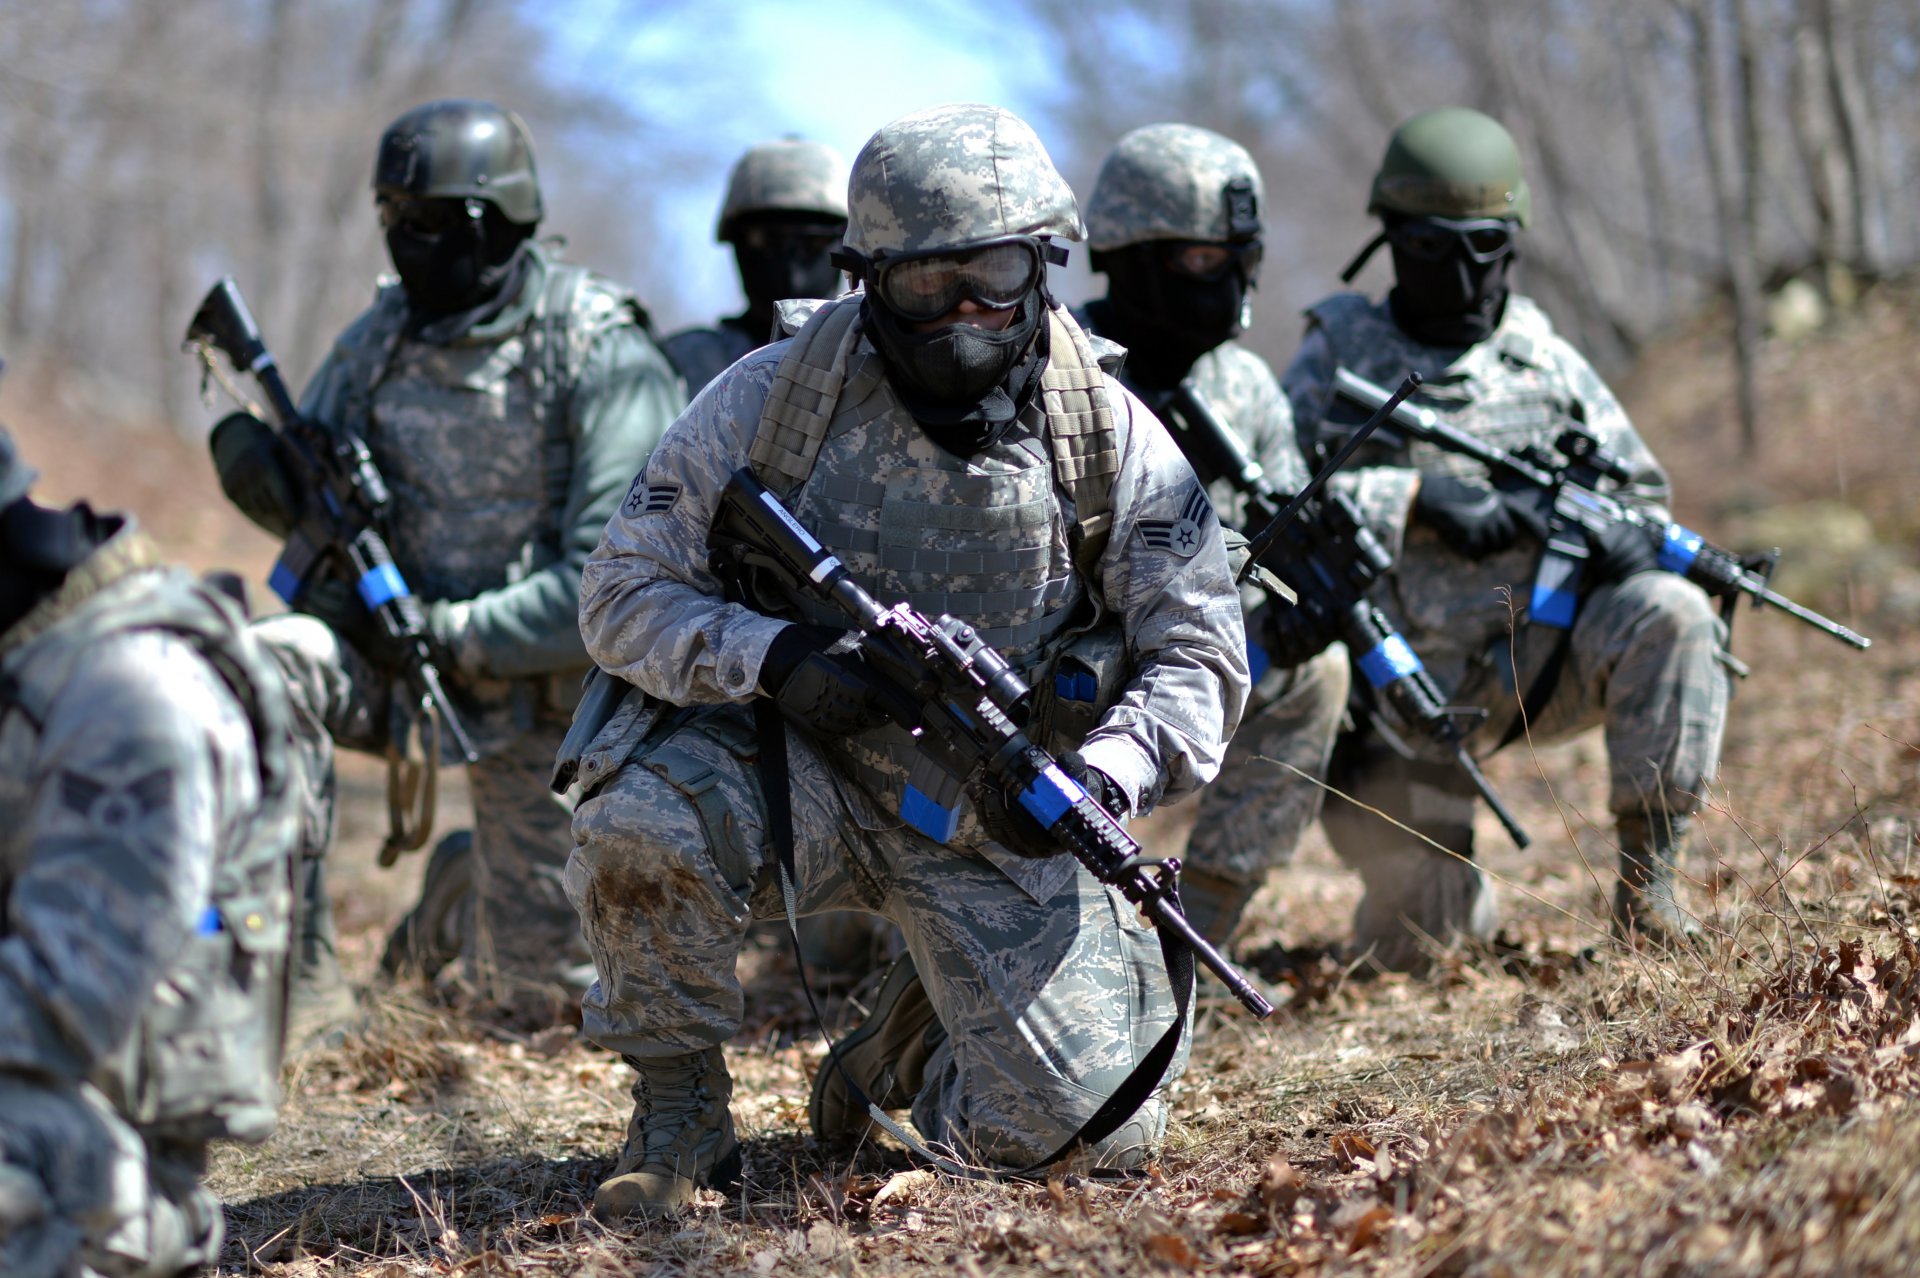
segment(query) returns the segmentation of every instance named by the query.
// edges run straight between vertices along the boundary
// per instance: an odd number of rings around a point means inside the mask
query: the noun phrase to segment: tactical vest
[[[1116,427],[1101,368],[1084,333],[1062,309],[1050,310],[1050,354],[1037,402],[1022,415],[1023,426],[973,458],[958,458],[933,443],[895,398],[877,353],[861,349],[858,297],[821,305],[799,330],[778,366],[749,452],[750,466],[873,595],[888,603],[904,600],[931,617],[947,612],[972,622],[1035,686],[1035,737],[1056,749],[1076,746],[1124,679],[1116,626],[1102,625],[1104,608],[1089,588],[1112,527],[1111,488],[1119,467]],[[906,731],[892,725],[832,744],[865,787],[885,799],[896,797],[920,754]],[[793,613],[810,621],[845,626],[845,616],[805,595],[784,600]]]
[[[1352,292],[1328,298],[1307,311],[1309,330],[1318,330],[1342,365],[1381,385],[1396,386],[1412,366],[1427,378],[1413,398],[1442,416],[1448,424],[1498,449],[1517,449],[1535,441],[1551,442],[1561,429],[1584,418],[1584,409],[1551,354],[1556,341],[1550,322],[1536,304],[1524,296],[1511,295],[1501,324],[1492,335],[1443,368],[1420,366],[1408,353],[1429,351],[1397,328],[1386,305]],[[1427,474],[1480,474],[1477,463],[1415,440],[1389,464],[1410,465]],[[1374,464],[1383,459],[1369,446],[1354,464]]]
[[[682,377],[689,401],[736,361],[765,343],[766,333],[758,343],[741,328],[731,323],[722,323],[710,328],[693,328],[682,330],[662,340],[659,348]]]
[[[291,722],[279,671],[246,629],[235,605],[217,590],[176,568],[140,568],[104,585],[112,599],[87,599],[31,639],[17,634],[0,660],[0,718],[21,714],[36,735],[81,656],[111,636],[156,630],[183,640],[211,666],[239,703],[252,727],[260,782],[260,803],[243,830],[218,852],[202,924],[156,987],[126,1045],[91,1078],[133,1125],[153,1138],[199,1144],[218,1138],[258,1143],[274,1129],[284,1035],[298,814],[292,777]]]
[[[531,315],[519,330],[497,341],[446,345],[417,342],[404,333],[408,310],[400,285],[384,287],[356,341],[341,352],[350,365],[345,421],[363,433],[396,499],[391,535],[396,559],[422,599],[464,599],[524,577],[558,558],[565,530],[561,526],[574,468],[575,445],[569,427],[568,397],[591,346],[606,330],[631,322],[650,332],[649,317],[633,296],[583,267],[546,258],[544,283]],[[451,415],[474,426],[465,447],[448,447],[431,426]],[[396,367],[414,360],[422,376],[393,377]]]

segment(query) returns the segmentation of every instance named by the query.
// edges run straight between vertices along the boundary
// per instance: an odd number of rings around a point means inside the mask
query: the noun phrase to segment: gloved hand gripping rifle
[[[904,821],[941,843],[953,835],[960,791],[990,787],[1014,796],[1026,812],[1102,883],[1115,887],[1161,929],[1183,943],[1259,1019],[1272,1014],[1272,1005],[1185,919],[1176,888],[1178,861],[1152,861],[1111,814],[1065,773],[1051,755],[1023,733],[1030,690],[1010,664],[967,623],[948,614],[932,620],[905,603],[885,608],[854,580],[844,565],[812,536],[774,495],[745,468],[736,472],[722,494],[710,538],[714,570],[724,580],[741,580],[749,568],[773,571],[789,584],[841,609],[861,634],[861,653],[884,685],[878,690],[894,721],[914,734],[927,766],[916,768],[900,811]]]
[[[184,343],[217,371],[209,351],[219,349],[235,367],[252,373],[264,394],[301,507],[268,584],[290,606],[298,609],[307,590],[322,578],[338,577],[351,583],[378,626],[394,669],[425,712],[422,763],[415,768],[397,749],[389,751],[390,832],[380,854],[381,865],[390,865],[398,853],[423,847],[433,825],[439,745],[436,719],[467,763],[479,757],[446,694],[432,657],[424,612],[399,571],[381,531],[390,494],[363,440],[352,429],[327,428],[302,416],[234,280],[225,276],[209,292],[189,324]]]
[[[1344,643],[1374,696],[1385,701],[1402,724],[1449,752],[1519,848],[1529,847],[1529,836],[1496,794],[1466,748],[1463,720],[1480,712],[1451,710],[1418,655],[1378,608],[1366,601],[1369,590],[1389,569],[1393,561],[1346,494],[1323,488],[1300,507],[1300,516],[1286,523],[1260,556],[1261,565],[1280,578],[1298,597],[1293,607],[1307,609]],[[1170,429],[1204,484],[1222,478],[1247,498],[1250,526],[1269,525],[1287,504],[1238,436],[1219,419],[1199,387],[1188,380],[1181,382],[1169,405]],[[1375,722],[1398,748],[1412,754],[1375,711]]]
[[[1402,434],[1482,463],[1495,483],[1535,488],[1544,496],[1539,527],[1545,547],[1530,596],[1529,620],[1565,630],[1573,624],[1588,547],[1584,532],[1602,532],[1622,522],[1643,530],[1655,549],[1659,567],[1683,576],[1720,601],[1722,615],[1729,625],[1740,597],[1751,597],[1756,607],[1772,606],[1860,650],[1870,646],[1870,639],[1773,591],[1769,583],[1780,552],[1743,556],[1713,544],[1678,523],[1660,523],[1600,490],[1603,481],[1619,486],[1631,482],[1631,469],[1590,433],[1577,427],[1562,430],[1551,450],[1535,444],[1518,451],[1499,450],[1452,427],[1430,409],[1402,402],[1394,406],[1388,418]],[[1390,398],[1384,389],[1343,367],[1336,371],[1334,389],[1339,396],[1375,414]]]

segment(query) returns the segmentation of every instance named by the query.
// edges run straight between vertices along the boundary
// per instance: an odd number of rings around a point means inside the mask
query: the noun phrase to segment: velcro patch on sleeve
[[[1201,546],[1205,518],[1210,508],[1209,500],[1204,490],[1196,485],[1177,519],[1139,519],[1136,524],[1142,539],[1151,548],[1164,550],[1183,558],[1191,558]]]

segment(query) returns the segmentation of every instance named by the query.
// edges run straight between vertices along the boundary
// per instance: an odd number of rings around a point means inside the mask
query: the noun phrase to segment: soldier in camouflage
[[[403,114],[382,135],[374,179],[375,198],[398,277],[342,335],[303,393],[300,411],[322,424],[357,428],[393,493],[388,538],[400,570],[423,601],[448,692],[483,758],[468,771],[476,829],[445,840],[430,862],[421,904],[389,943],[388,966],[416,962],[430,971],[462,951],[484,994],[511,1014],[545,1022],[576,1000],[591,972],[560,877],[571,842],[569,812],[545,786],[588,662],[577,632],[578,574],[639,461],[649,452],[683,402],[670,369],[650,339],[644,311],[624,288],[558,258],[531,236],[543,212],[529,136],[517,116],[489,103],[459,100],[430,103]],[[323,848],[329,823],[333,745],[378,751],[409,729],[364,607],[344,583],[325,583],[302,602],[314,616],[291,615],[261,623],[288,675],[302,742],[318,779],[309,838]],[[241,508],[270,531],[284,532],[298,496],[289,491],[273,437],[259,421],[238,413],[217,426],[211,441],[223,486]]]
[[[837,150],[817,142],[788,138],[752,147],[733,166],[714,238],[732,246],[747,307],[742,314],[720,320],[712,328],[688,328],[663,339],[661,348],[684,379],[689,397],[694,396],[731,364],[774,338],[776,302],[787,299],[832,298],[840,293],[841,274],[829,258],[846,229],[846,160]]]
[[[1613,923],[1621,933],[1664,939],[1693,929],[1675,897],[1674,881],[1690,818],[1717,766],[1728,695],[1722,629],[1704,592],[1675,574],[1659,571],[1646,536],[1626,526],[1590,544],[1581,600],[1570,628],[1555,627],[1525,607],[1541,552],[1530,495],[1497,491],[1479,464],[1418,444],[1367,444],[1348,485],[1397,560],[1380,600],[1456,705],[1482,707],[1489,716],[1469,743],[1482,756],[1524,735],[1539,743],[1604,724],[1619,852]],[[1415,370],[1427,378],[1416,397],[1455,427],[1502,449],[1552,441],[1576,421],[1629,463],[1634,478],[1616,495],[1663,524],[1669,483],[1611,391],[1530,299],[1510,290],[1508,276],[1531,205],[1513,138],[1498,123],[1471,109],[1443,108],[1412,117],[1394,133],[1372,189],[1371,208],[1384,227],[1365,252],[1390,247],[1396,283],[1384,302],[1340,293],[1309,308],[1306,338],[1283,380],[1308,448],[1337,442],[1342,425],[1359,419],[1333,396],[1334,374],[1342,365],[1384,386]],[[1322,821],[1336,849],[1363,876],[1366,892],[1356,915],[1354,945],[1390,968],[1420,963],[1422,939],[1490,935],[1495,920],[1491,889],[1471,859],[1474,796],[1461,771],[1440,760],[1404,759],[1371,733],[1341,742],[1333,784],[1418,830],[1450,851],[1441,853],[1351,804],[1330,804]]]
[[[910,114],[875,133],[853,165],[847,251],[865,291],[818,308],[794,337],[747,357],[701,395],[652,455],[583,575],[582,630],[600,667],[640,688],[585,752],[568,881],[599,972],[583,1010],[586,1033],[636,1069],[635,1111],[615,1175],[595,1195],[602,1217],[671,1210],[739,1169],[722,1045],[739,1030],[743,1005],[734,962],[750,921],[781,916],[768,805],[790,805],[799,913],[857,907],[900,926],[909,949],[835,1067],[817,1077],[809,1117],[822,1137],[865,1130],[847,1076],[883,1107],[908,1107],[923,1138],[981,1165],[1019,1168],[1048,1155],[1086,1120],[1175,1016],[1161,953],[1132,910],[991,791],[975,792],[945,845],[913,831],[897,815],[915,744],[877,708],[839,615],[774,582],[746,605],[726,601],[708,566],[708,529],[728,477],[751,466],[876,596],[971,619],[1039,690],[1031,728],[1113,812],[1139,814],[1212,778],[1247,695],[1244,633],[1218,522],[1191,470],[1154,416],[1099,366],[1092,344],[1047,290],[1044,267],[1084,234],[1072,195],[1029,126],[999,108],[964,104]],[[1159,1093],[1091,1153],[1104,1166],[1137,1166],[1154,1152],[1165,1124]],[[755,698],[784,716],[790,793],[770,794],[756,761]]]
[[[1257,166],[1244,147],[1210,130],[1182,124],[1155,124],[1124,135],[1101,166],[1086,213],[1093,268],[1108,275],[1109,293],[1080,312],[1084,326],[1128,348],[1121,380],[1158,414],[1168,415],[1178,384],[1187,379],[1285,494],[1296,491],[1308,481],[1287,401],[1268,363],[1236,340],[1247,329],[1262,250],[1260,212],[1265,196]],[[1346,654],[1329,633],[1298,633],[1305,614],[1268,606],[1263,591],[1247,589],[1249,660],[1255,682],[1246,720],[1235,735],[1218,778],[1204,790],[1182,860],[1181,895],[1188,916],[1209,940],[1224,946],[1267,870],[1290,862],[1297,841],[1320,809],[1323,790],[1269,760],[1283,760],[1313,778],[1323,778],[1345,706],[1349,684]],[[1203,476],[1222,518],[1237,529],[1246,523],[1245,499],[1223,478]]]
[[[159,565],[155,548],[125,518],[41,507],[26,496],[32,477],[0,430],[0,1272],[12,1278],[62,1278],[74,1274],[170,1276],[213,1263],[221,1244],[221,1209],[200,1183],[211,1140],[263,1141],[275,1123],[298,824],[284,687],[230,599],[185,573]]]

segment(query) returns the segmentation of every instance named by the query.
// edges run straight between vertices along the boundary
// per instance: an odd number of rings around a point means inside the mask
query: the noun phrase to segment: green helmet
[[[453,99],[428,103],[409,110],[388,126],[380,141],[373,184],[377,195],[398,198],[473,198],[491,203],[511,222],[525,226],[541,221],[543,208],[529,133],[517,114],[481,100]]]
[[[1088,206],[1089,249],[1100,252],[1157,239],[1247,241],[1260,236],[1260,210],[1264,196],[1261,177],[1252,156],[1240,144],[1212,131],[1186,124],[1162,123],[1136,129],[1122,137],[1102,164]]]
[[[734,238],[736,220],[746,214],[768,212],[816,214],[823,220],[846,221],[848,213],[845,194],[848,166],[840,152],[824,144],[792,137],[752,147],[734,164],[717,225],[716,241],[729,242]]]
[[[1444,107],[1423,112],[1406,120],[1394,131],[1372,186],[1368,211],[1459,218],[1510,218],[1527,227],[1530,217],[1530,191],[1521,173],[1519,150],[1511,134],[1494,119],[1466,107]]]
[[[849,182],[847,248],[866,258],[931,251],[1015,236],[1054,236],[1077,241],[1085,235],[1073,194],[1031,127],[1006,110],[977,103],[935,107],[897,119],[876,132],[856,157]]]

